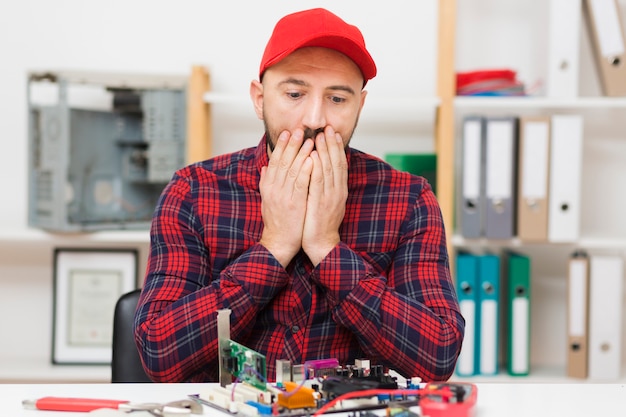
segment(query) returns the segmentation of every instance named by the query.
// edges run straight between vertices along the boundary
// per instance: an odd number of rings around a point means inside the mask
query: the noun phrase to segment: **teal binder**
[[[530,312],[531,300],[530,293],[531,287],[530,258],[524,254],[508,251],[504,253],[506,257],[507,285],[507,344],[506,352],[507,372],[513,376],[525,376],[529,374],[530,348]]]
[[[385,155],[385,161],[398,170],[424,177],[429,183],[434,193],[436,194],[436,173],[437,159],[436,154],[430,153],[411,154],[405,153],[390,153]]]
[[[456,256],[456,275],[457,291],[460,308],[465,321],[465,333],[462,348],[455,369],[456,374],[463,377],[472,376],[478,374],[477,337],[477,328],[476,330],[477,317],[478,261],[477,256],[468,252],[460,250]]]
[[[477,297],[478,301],[478,349],[477,349],[479,361],[478,372],[481,375],[494,375],[498,373],[499,351],[499,326],[500,304],[500,260],[497,255],[486,253],[478,257],[478,270],[479,272]]]

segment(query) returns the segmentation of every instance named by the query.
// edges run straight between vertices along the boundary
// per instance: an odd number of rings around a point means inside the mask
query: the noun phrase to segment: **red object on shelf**
[[[457,89],[465,87],[474,83],[479,82],[497,79],[500,80],[516,81],[517,73],[510,69],[492,69],[488,70],[480,70],[465,72],[461,72],[457,73]]]

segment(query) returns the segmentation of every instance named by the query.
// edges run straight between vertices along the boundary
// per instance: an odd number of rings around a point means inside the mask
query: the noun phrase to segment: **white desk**
[[[626,416],[626,384],[562,384],[486,383],[477,385],[478,393],[476,417],[520,417],[565,416],[569,417],[614,416]],[[125,400],[136,402],[164,402],[185,399],[187,395],[199,392],[205,384],[83,384],[79,385],[59,384],[8,384],[0,386],[1,416],[50,417],[72,417],[89,416],[89,413],[53,412],[34,410],[24,410],[21,403],[23,399],[34,399],[47,396],[107,398]],[[204,416],[218,416],[219,412],[206,406]],[[138,416],[140,414],[129,414],[129,417]]]

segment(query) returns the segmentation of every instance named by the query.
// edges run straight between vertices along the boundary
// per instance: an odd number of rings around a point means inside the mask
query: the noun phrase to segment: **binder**
[[[604,95],[609,96],[626,96],[626,57],[624,29],[617,0],[584,0],[586,15],[596,67],[598,72]]]
[[[477,330],[476,326],[477,320],[478,261],[477,256],[468,252],[460,250],[456,256],[457,293],[461,312],[465,320],[465,333],[462,348],[458,358],[455,373],[460,376],[470,376],[478,374],[477,337]]]
[[[589,256],[583,251],[576,251],[569,260],[568,269],[567,298],[568,299],[567,310],[567,373],[568,377],[584,379],[588,377],[588,340],[589,318]]]
[[[550,128],[550,119],[547,115],[537,117],[520,117],[519,134],[519,161],[517,223],[517,234],[521,241],[546,241],[548,236],[548,188],[549,166]]]
[[[620,256],[596,255],[590,257],[589,332],[589,378],[595,380],[616,380],[620,378],[621,370],[623,305],[622,307],[623,291],[623,261]]]
[[[478,256],[479,286],[477,299],[479,308],[478,321],[478,337],[479,375],[494,375],[498,373],[499,344],[498,328],[499,324],[500,276],[500,261],[498,255],[486,253]]]
[[[483,152],[484,142],[484,118],[479,116],[468,116],[463,119],[461,144],[462,152],[462,163],[461,194],[459,211],[460,215],[460,227],[461,235],[466,238],[478,238],[484,235],[484,211],[485,199],[483,186],[484,170]]]
[[[570,242],[578,239],[580,227],[580,195],[582,171],[583,120],[581,115],[553,115],[551,121],[551,144],[550,153],[548,235],[548,240],[552,242]]]
[[[531,281],[530,258],[523,254],[511,251],[505,251],[507,270],[507,313],[508,323],[506,360],[508,374],[514,376],[525,376],[529,374],[530,368],[530,331]]]
[[[581,22],[582,5],[581,0],[549,0],[548,68],[547,79],[547,96],[554,98],[573,98],[578,96]]]
[[[516,168],[518,121],[517,117],[488,117],[485,124],[485,215],[485,237],[492,239],[509,239],[515,236],[516,188]]]
[[[412,174],[424,177],[429,183],[434,193],[436,194],[436,177],[437,155],[433,153],[421,153],[417,154],[403,153],[389,153],[385,155],[385,161],[398,170],[408,172]]]

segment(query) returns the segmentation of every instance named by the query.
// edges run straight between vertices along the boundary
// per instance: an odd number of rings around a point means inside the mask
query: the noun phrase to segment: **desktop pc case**
[[[147,229],[159,195],[176,170],[184,165],[186,136],[185,79],[175,77],[135,76],[60,72],[30,73],[28,80],[29,154],[29,226],[60,232],[73,232],[128,229]],[[77,108],[69,101],[68,92],[72,83],[95,84],[104,89],[111,98],[110,109]],[[33,83],[55,83],[57,98],[53,104],[34,102],[31,98]]]

